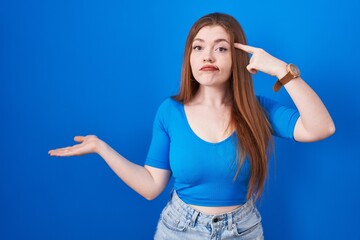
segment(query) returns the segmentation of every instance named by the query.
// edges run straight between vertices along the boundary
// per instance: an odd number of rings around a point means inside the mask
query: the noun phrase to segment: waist
[[[236,210],[240,208],[243,205],[226,206],[215,206],[217,207],[200,206],[196,205],[188,204],[190,207],[200,212],[201,213],[213,215],[222,214],[228,213]]]
[[[230,217],[236,221],[251,213],[254,208],[254,204],[252,198],[243,204],[242,205],[221,207],[209,207],[189,205],[180,199],[175,190],[172,193],[172,197],[170,201],[172,208],[174,216],[188,215],[185,213],[191,213],[196,216],[198,223],[203,224],[207,223],[213,219],[215,215],[219,220]],[[204,212],[199,210],[205,210]],[[214,210],[214,213],[210,212]]]
[[[233,210],[242,205],[247,201],[246,197],[247,189],[245,188],[240,188],[230,187],[223,191],[219,188],[214,188],[210,190],[200,185],[186,188],[179,188],[179,186],[174,186],[174,190],[179,198],[187,204],[192,206],[200,211],[207,212],[211,212],[215,211],[219,212],[223,211],[224,212]]]

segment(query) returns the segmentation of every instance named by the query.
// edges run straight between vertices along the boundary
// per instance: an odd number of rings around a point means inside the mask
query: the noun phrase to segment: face
[[[192,44],[192,50],[190,56],[190,63],[193,76],[200,85],[207,86],[224,86],[230,77],[232,66],[230,42],[230,37],[223,27],[216,25],[212,26],[202,27],[195,37]]]

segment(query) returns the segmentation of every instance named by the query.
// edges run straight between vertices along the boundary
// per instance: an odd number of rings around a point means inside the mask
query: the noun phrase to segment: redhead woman
[[[169,201],[162,211],[154,239],[263,239],[263,232],[260,215],[254,203],[261,194],[266,177],[269,155],[272,148],[272,137],[275,136],[301,142],[319,141],[335,133],[335,127],[331,117],[318,95],[311,89],[301,77],[298,67],[276,58],[261,49],[247,45],[244,33],[238,21],[228,14],[214,13],[202,17],[194,23],[187,38],[184,55],[180,90],[177,95],[164,100],[159,107],[154,122],[152,140],[144,166],[137,165],[126,159],[97,137],[93,135],[75,137],[76,145],[48,151],[51,156],[70,156],[98,153],[123,181],[142,196],[150,200],[156,198],[168,184],[170,177],[174,177],[174,188]],[[296,108],[292,108],[265,97],[255,95],[251,76],[259,71],[274,76],[274,90],[286,89]]]

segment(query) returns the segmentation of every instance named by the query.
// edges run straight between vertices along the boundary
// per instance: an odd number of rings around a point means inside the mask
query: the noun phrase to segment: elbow
[[[336,130],[335,125],[331,119],[329,122],[314,126],[313,127],[309,129],[304,126],[305,125],[299,124],[298,128],[295,129],[294,133],[294,137],[295,141],[302,142],[314,142],[322,140],[327,138],[334,134]]]
[[[146,193],[142,195],[145,199],[151,201],[157,198],[159,194],[150,192],[148,193]]]
[[[327,136],[325,137],[329,137],[335,133],[336,129],[335,125],[332,119],[330,118],[325,126],[327,127],[324,130],[324,134]]]
[[[335,124],[332,122],[332,125],[331,123],[328,129],[328,133],[329,135],[327,136],[330,136],[334,134],[336,130]]]
[[[333,122],[329,123],[327,127],[323,129],[322,133],[320,137],[320,140],[323,139],[327,138],[331,136],[335,133],[336,129],[335,126]]]
[[[155,199],[157,197],[155,196],[156,197],[152,196],[144,196],[145,199],[149,201],[151,201]]]

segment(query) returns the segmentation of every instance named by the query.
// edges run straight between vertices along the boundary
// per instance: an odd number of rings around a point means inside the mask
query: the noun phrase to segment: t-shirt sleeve
[[[153,127],[152,138],[145,164],[152,167],[163,169],[170,170],[169,157],[169,153],[170,139],[168,133],[168,116],[169,98],[162,103],[158,109],[154,120]]]
[[[282,138],[295,140],[294,137],[294,131],[295,125],[300,115],[297,109],[287,106],[283,105],[276,101],[262,96],[257,96],[258,100],[263,107],[265,111],[271,126],[273,135]]]

